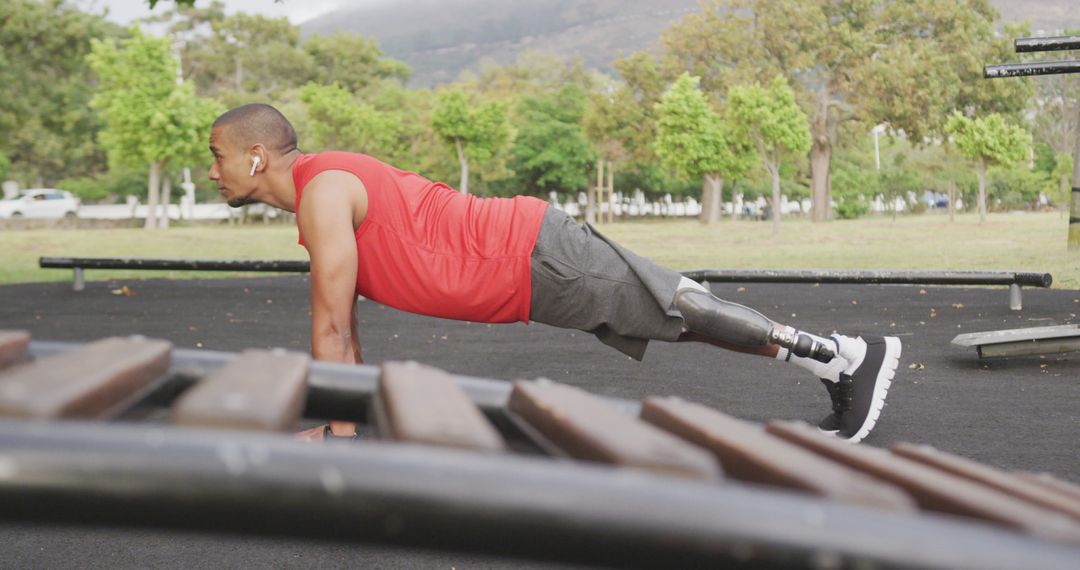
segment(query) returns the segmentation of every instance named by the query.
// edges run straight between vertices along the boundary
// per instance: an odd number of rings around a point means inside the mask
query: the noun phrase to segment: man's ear
[[[252,174],[257,170],[265,169],[267,164],[268,164],[269,154],[266,149],[260,142],[251,147],[248,153],[249,157],[249,162],[252,166]]]

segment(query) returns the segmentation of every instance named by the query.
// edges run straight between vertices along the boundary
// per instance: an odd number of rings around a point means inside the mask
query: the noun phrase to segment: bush
[[[988,173],[987,189],[988,201],[1003,210],[1032,208],[1037,203],[1040,191],[1044,190],[1046,183],[1045,178],[1038,173],[1023,166],[1018,166],[1009,168],[992,168]]]
[[[147,188],[147,173],[139,171],[124,169],[110,171],[93,177],[85,177],[62,180],[56,187],[71,192],[86,202],[114,201],[124,196],[131,195],[145,196]]]
[[[869,211],[869,204],[861,200],[846,200],[836,204],[836,214],[841,219],[855,219],[864,215]]]

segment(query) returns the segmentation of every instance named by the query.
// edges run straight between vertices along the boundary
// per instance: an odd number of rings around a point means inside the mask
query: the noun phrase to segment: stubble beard
[[[248,205],[253,204],[258,202],[258,201],[249,197],[240,197],[238,198],[234,198],[227,201],[228,205],[233,208],[239,208]]]

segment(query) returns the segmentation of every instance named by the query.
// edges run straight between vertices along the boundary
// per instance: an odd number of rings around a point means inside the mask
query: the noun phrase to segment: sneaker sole
[[[876,424],[884,406],[884,402],[899,365],[899,361],[902,351],[902,345],[898,337],[885,337],[886,349],[882,364],[876,379],[873,397],[868,415],[860,429],[850,438],[846,439],[847,442],[854,444],[859,442],[869,434]]]

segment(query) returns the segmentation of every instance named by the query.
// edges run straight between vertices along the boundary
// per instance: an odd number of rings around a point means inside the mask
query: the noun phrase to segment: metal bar
[[[258,272],[295,272],[306,273],[311,271],[309,261],[291,260],[200,259],[163,259],[141,258],[81,258],[59,257],[39,257],[39,268],[76,268],[146,270],[180,270]]]
[[[73,290],[77,292],[85,289],[84,269],[81,267],[74,267],[73,269],[74,273],[73,278]]]
[[[1021,285],[1014,283],[1009,285],[1010,290],[1009,293],[1009,305],[1011,310],[1022,310],[1022,296]]]
[[[1080,73],[1080,61],[1058,61],[1054,62],[1023,63],[988,65],[984,66],[984,78],[1001,78]]]
[[[891,566],[930,568],[1074,568],[1080,550],[961,520],[931,516],[918,517],[839,504],[742,485],[711,485],[636,471],[538,459],[389,444],[312,445],[270,435],[173,428],[110,425],[75,422],[44,424],[1,422],[0,518],[70,524],[173,528],[389,543],[631,567],[726,567],[737,564],[785,568]]]
[[[1080,35],[1069,35],[1067,36],[1031,37],[1015,39],[1014,44],[1017,53],[1071,50],[1076,50],[1080,49]]]
[[[857,271],[835,270],[754,270],[714,269],[682,271],[683,275],[695,281],[849,283],[973,285],[1005,285],[1015,283],[1028,286],[1049,287],[1053,277],[1047,273],[988,271],[893,271],[873,270]],[[72,268],[170,270],[280,272],[310,272],[309,261],[198,259],[145,259],[40,257],[38,265],[43,268]]]
[[[851,271],[845,270],[771,270],[707,269],[683,271],[682,275],[695,281],[722,282],[812,283],[892,284],[961,285],[1007,285],[1016,284],[1046,288],[1052,285],[1052,276],[1048,273],[989,271],[896,271],[874,270]]]

